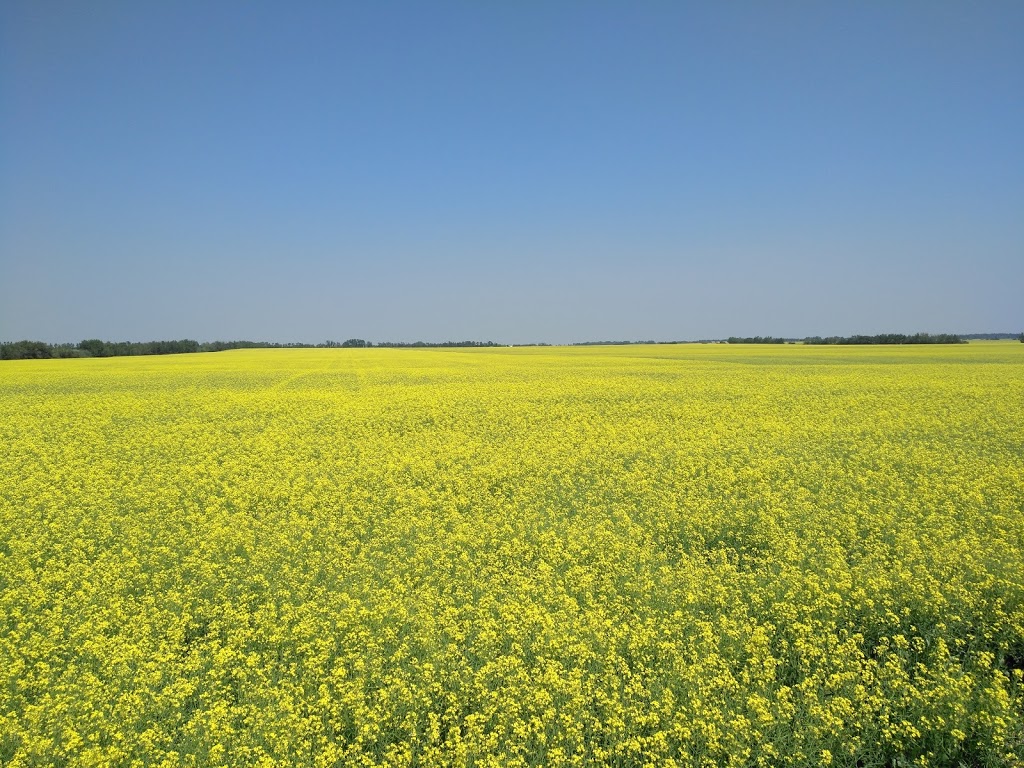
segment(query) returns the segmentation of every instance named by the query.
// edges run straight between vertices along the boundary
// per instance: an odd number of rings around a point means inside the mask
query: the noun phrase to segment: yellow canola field
[[[1024,344],[974,343],[964,346],[842,348],[702,345],[448,350],[257,350],[161,357],[23,361],[0,363],[0,762],[5,766],[866,766],[1015,766],[1024,759]]]

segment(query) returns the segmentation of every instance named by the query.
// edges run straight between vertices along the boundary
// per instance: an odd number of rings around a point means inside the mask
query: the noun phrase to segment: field
[[[6,766],[524,766],[608,765],[629,766],[1015,766],[1024,760],[1024,344],[996,342],[954,346],[840,348],[703,345],[469,350],[260,350],[159,357],[5,362],[0,365],[0,762]]]

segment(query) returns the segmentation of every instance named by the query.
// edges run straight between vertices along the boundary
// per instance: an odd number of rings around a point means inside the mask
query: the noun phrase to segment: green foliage
[[[846,337],[835,336],[822,338],[818,336],[804,338],[803,343],[811,345],[887,345],[910,344],[960,344],[968,342],[956,334],[937,334],[919,333],[911,335],[894,333],[889,334],[867,335],[857,335]]]
[[[786,343],[786,339],[779,337],[763,336],[756,336],[754,337],[728,337],[727,342],[731,344],[782,344]]]
[[[87,339],[82,341],[78,344],[79,349],[91,356],[96,357],[104,356],[106,345],[101,339]]]
[[[357,338],[350,338],[343,342],[329,340],[320,344],[263,342],[242,340],[199,343],[190,339],[142,342],[111,342],[93,338],[83,340],[76,345],[70,344],[51,345],[44,342],[27,340],[0,343],[0,360],[61,358],[76,357],[102,357],[179,354],[261,348],[410,348],[460,348],[501,347],[506,346],[493,341],[397,342],[372,342]],[[813,345],[938,344],[966,343],[965,339],[953,334],[936,334],[919,333],[914,335],[896,334],[883,334],[874,336],[828,337],[807,337],[802,342]],[[782,337],[755,336],[751,337],[728,337],[729,344],[778,344],[793,343]],[[654,341],[603,341],[578,343],[573,346],[626,346],[636,344],[656,344]],[[515,346],[549,346],[545,344],[527,344]],[[678,344],[686,342],[664,342],[664,344]],[[1017,339],[1024,342],[1024,332]]]
[[[44,342],[36,341],[23,340],[21,341],[0,343],[0,360],[33,359],[43,359],[52,357],[50,346]]]
[[[74,357],[112,357],[216,352],[239,349],[245,349],[368,348],[376,346],[371,341],[355,338],[340,342],[329,340],[317,345],[299,342],[284,343],[241,340],[231,341],[217,341],[202,343],[188,339],[168,341],[134,342],[111,342],[98,339],[86,339],[76,344],[64,344],[52,345],[39,341],[0,342],[0,360],[63,358]],[[466,340],[462,341],[430,342],[383,342],[376,345],[387,348],[419,348],[496,347],[505,346],[492,341],[482,342]]]

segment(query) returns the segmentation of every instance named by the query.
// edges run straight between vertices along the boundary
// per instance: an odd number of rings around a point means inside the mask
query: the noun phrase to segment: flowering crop
[[[616,766],[1019,765],[1024,756],[1024,345],[974,342],[958,347],[827,348],[706,345],[442,350],[257,350],[183,356],[7,362],[0,367],[0,762],[8,766]]]

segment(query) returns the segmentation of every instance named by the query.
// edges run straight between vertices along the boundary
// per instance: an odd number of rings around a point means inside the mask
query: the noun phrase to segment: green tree
[[[78,345],[79,349],[95,357],[103,356],[105,352],[105,343],[99,339],[89,339],[81,341]]]

